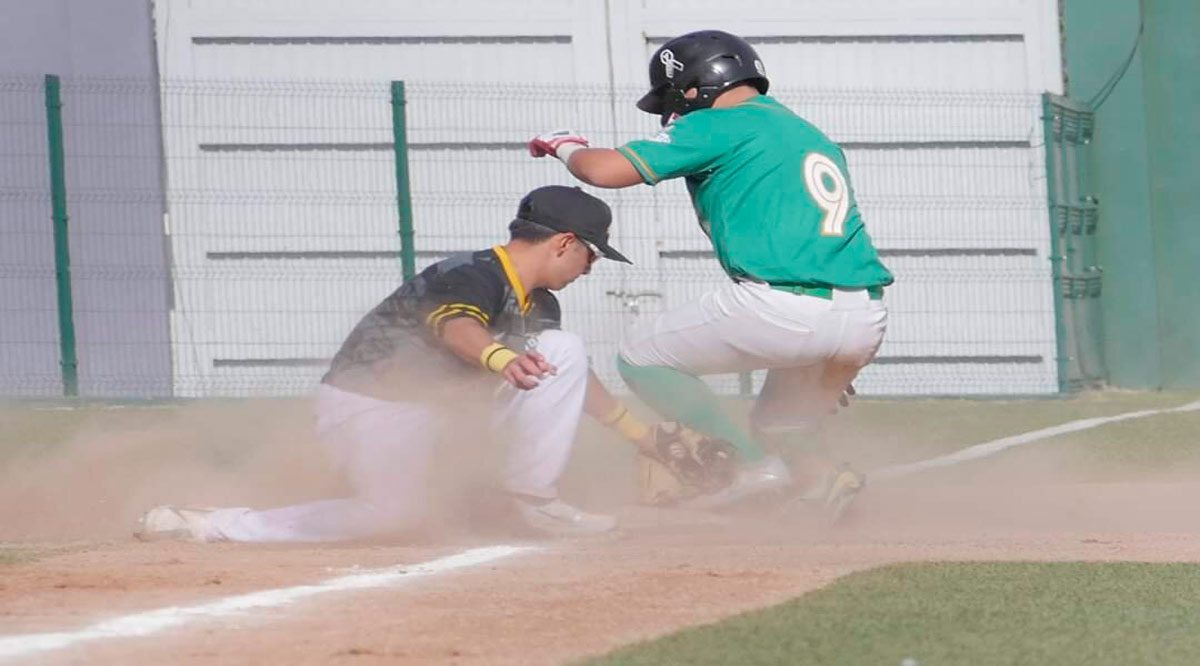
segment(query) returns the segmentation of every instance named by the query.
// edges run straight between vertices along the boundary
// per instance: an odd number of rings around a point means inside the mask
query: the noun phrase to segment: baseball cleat
[[[165,505],[149,509],[139,519],[133,536],[143,541],[166,540],[188,540],[204,542],[209,540],[208,536],[210,532],[209,519],[212,509],[178,507],[171,505]]]
[[[849,506],[865,486],[866,482],[865,475],[853,469],[848,465],[843,464],[833,474],[822,501],[822,507],[828,517],[830,524],[836,524],[841,520]]]
[[[587,513],[560,500],[556,499],[540,503],[523,499],[513,499],[518,516],[527,527],[540,534],[550,536],[565,536],[595,534],[612,530],[617,522],[614,516]]]
[[[780,458],[773,456],[749,465],[744,465],[738,469],[732,483],[720,490],[681,502],[679,506],[686,509],[714,509],[726,506],[755,495],[782,489],[791,484],[791,478],[787,467]]]

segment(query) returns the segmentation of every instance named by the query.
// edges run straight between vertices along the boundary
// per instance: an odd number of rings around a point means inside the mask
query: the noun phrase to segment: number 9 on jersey
[[[845,178],[837,165],[828,157],[822,154],[813,152],[806,157],[804,164],[805,185],[814,202],[824,213],[821,222],[821,236],[842,236],[844,232],[844,225],[849,212],[850,204],[849,189]]]

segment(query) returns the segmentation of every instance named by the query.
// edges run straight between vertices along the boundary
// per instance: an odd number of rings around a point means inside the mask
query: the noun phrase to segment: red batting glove
[[[548,155],[563,160],[576,149],[589,147],[589,141],[577,132],[570,130],[557,130],[537,136],[529,142],[530,154],[534,157],[543,157]]]

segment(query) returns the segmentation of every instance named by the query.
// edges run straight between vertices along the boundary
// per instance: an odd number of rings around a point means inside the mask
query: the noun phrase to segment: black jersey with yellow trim
[[[561,310],[556,297],[546,289],[525,290],[502,247],[454,255],[430,266],[388,296],[360,320],[336,354],[323,382],[376,395],[394,393],[380,383],[427,382],[442,377],[459,381],[466,375],[478,375],[481,369],[456,356],[441,344],[440,335],[447,322],[462,317],[474,319],[486,327],[495,339],[519,351],[531,347],[537,332],[561,327]]]

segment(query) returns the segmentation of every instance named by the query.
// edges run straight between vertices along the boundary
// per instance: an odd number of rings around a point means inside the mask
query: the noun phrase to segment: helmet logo
[[[757,73],[761,76],[766,76],[765,72],[765,68],[761,60],[755,59],[754,62],[754,67]]]
[[[673,79],[675,72],[684,70],[684,64],[677,60],[674,53],[669,49],[665,49],[660,53],[659,60],[664,66],[665,76],[669,79]]]

